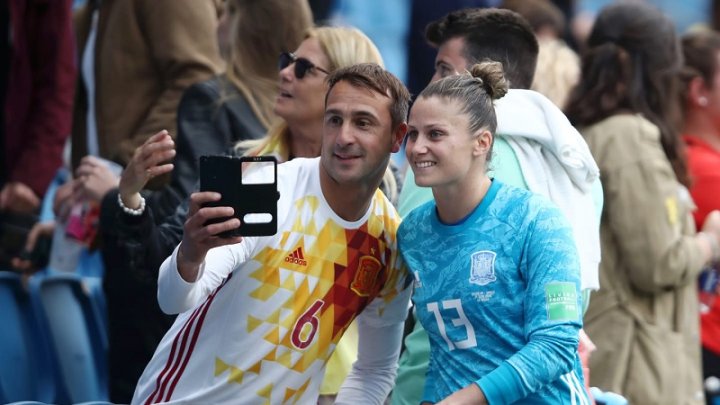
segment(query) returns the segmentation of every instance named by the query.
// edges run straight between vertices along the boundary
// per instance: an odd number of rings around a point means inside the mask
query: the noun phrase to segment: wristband
[[[135,209],[130,208],[124,205],[120,193],[118,193],[118,203],[121,209],[127,214],[133,216],[138,216],[142,215],[145,209],[146,204],[145,200],[141,195],[140,198],[140,204],[139,208]]]

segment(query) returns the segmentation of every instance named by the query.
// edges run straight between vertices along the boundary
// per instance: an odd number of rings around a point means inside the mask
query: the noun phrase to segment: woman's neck
[[[691,110],[687,112],[686,117],[685,124],[683,128],[683,134],[692,136],[702,140],[718,151],[720,151],[720,130],[706,114],[704,114]]]
[[[306,157],[311,158],[320,156],[322,140],[322,123],[319,125],[296,125],[288,127],[289,143],[289,152],[291,157]]]
[[[487,193],[492,182],[487,174],[483,174],[479,181],[475,178],[462,184],[456,184],[438,187],[433,187],[433,193],[439,217],[442,222],[448,224],[454,224],[459,222],[470,214],[480,203]]]

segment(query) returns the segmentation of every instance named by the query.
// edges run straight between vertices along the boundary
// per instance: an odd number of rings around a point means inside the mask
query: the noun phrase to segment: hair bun
[[[507,79],[505,78],[502,63],[493,61],[484,61],[472,66],[470,73],[485,90],[490,97],[495,100],[500,98],[507,94],[509,86]]]

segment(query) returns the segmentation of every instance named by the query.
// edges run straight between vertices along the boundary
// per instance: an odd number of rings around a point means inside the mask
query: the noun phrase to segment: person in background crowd
[[[549,0],[506,0],[501,3],[500,8],[506,8],[518,13],[527,19],[538,39],[539,48],[537,65],[534,80],[530,88],[546,96],[561,109],[565,106],[568,95],[579,79],[580,73],[580,62],[578,56],[562,39],[566,29],[566,21],[563,12]]]
[[[74,104],[71,154],[74,179],[56,192],[55,211],[62,221],[76,201],[89,201],[91,205],[98,205],[106,193],[118,184],[119,172],[129,161],[136,147],[144,143],[150,135],[164,129],[176,134],[176,115],[181,96],[187,87],[196,82],[204,80],[220,72],[223,66],[216,35],[221,2],[217,0],[184,0],[180,3],[172,0],[150,1],[90,0],[74,14],[81,69]],[[164,186],[168,178],[155,180],[154,189]]]
[[[108,170],[115,163],[118,170],[129,163],[136,147],[144,143],[150,135],[164,129],[176,135],[177,112],[182,94],[188,86],[218,74],[223,68],[216,35],[221,2],[217,0],[90,0],[76,12],[75,20],[81,71],[77,86],[74,110],[72,138],[72,161],[75,178],[57,191],[55,206],[62,222],[69,207],[77,207],[77,201],[85,201],[91,212],[98,212],[103,196],[118,183],[120,173]],[[114,402],[128,402],[144,362],[149,358],[151,349],[142,349],[143,344],[152,346],[156,341],[133,344],[141,340],[126,339],[134,335],[117,316],[116,304],[126,300],[116,301],[107,284],[118,280],[117,274],[108,274],[103,285],[108,297],[111,347],[109,354],[110,399]],[[138,336],[152,336],[152,329],[166,329],[167,322],[156,318],[154,322],[137,323],[144,330]],[[105,261],[109,273],[117,269],[117,263]],[[155,183],[156,189],[166,183],[166,179]]]
[[[72,101],[76,68],[74,61],[75,51],[70,0],[45,1],[12,0],[3,2],[0,6],[0,31],[5,34],[1,42],[0,53],[3,61],[0,73],[0,237],[3,242],[0,246],[0,266],[6,267],[12,258],[22,251],[25,234],[16,230],[23,228],[29,229],[39,213],[41,200],[62,162],[63,144],[70,133]]]
[[[62,164],[62,151],[65,140],[70,132],[73,88],[76,69],[73,61],[75,49],[72,28],[71,1],[67,0],[40,3],[26,0],[13,0],[2,3],[7,12],[6,29],[8,43],[5,74],[2,78],[2,117],[2,151],[0,177],[0,211],[11,211],[19,213],[35,212],[56,171]]]
[[[584,136],[600,168],[605,198],[601,227],[602,253],[599,291],[594,294],[584,319],[586,331],[598,348],[591,358],[592,385],[622,394],[632,403],[673,404],[702,404],[701,366],[698,339],[698,309],[696,279],[703,266],[720,257],[720,212],[710,215],[697,235],[690,213],[692,202],[686,188],[688,175],[680,137],[673,128],[677,109],[677,75],[681,66],[681,54],[673,23],[657,9],[644,3],[617,3],[603,9],[597,19],[582,57],[582,75],[569,100],[567,114]]]
[[[174,141],[168,131],[151,137],[136,150],[121,179],[121,186],[143,188],[150,174],[142,173],[135,184],[127,184],[128,176],[137,170],[137,161],[154,148],[170,145],[178,147],[152,156],[165,165],[172,159],[173,172],[168,187],[146,194],[148,210],[152,212],[154,224],[160,223],[170,216],[196,187],[198,176],[198,160],[201,155],[221,154],[237,140],[261,138],[276,117],[272,110],[274,99],[278,92],[276,55],[285,50],[297,47],[313,23],[306,0],[232,1],[227,2],[217,30],[218,43],[227,62],[226,73],[192,85],[183,94],[177,110],[177,135]],[[122,218],[126,215],[118,203],[118,188],[105,194],[100,212],[100,230],[103,242],[101,247],[105,266],[104,286],[109,320],[110,359],[117,387],[122,383],[124,396],[115,398],[128,403],[138,379],[160,340],[172,323],[174,318],[163,314],[157,304],[157,267],[136,258],[135,251],[150,242],[146,239],[140,242],[121,236]]]
[[[682,131],[688,154],[688,167],[691,181],[690,192],[697,209],[693,211],[696,227],[701,228],[711,211],[720,210],[720,34],[709,29],[687,34],[682,38],[682,47],[684,58],[684,65],[681,75],[683,81],[682,94],[682,101],[684,117]],[[715,267],[706,268],[704,282],[708,284],[701,283],[701,330],[703,375],[705,379],[712,377],[720,378],[720,302],[716,285],[720,263],[715,263]],[[706,392],[708,405],[718,393]]]
[[[418,94],[426,85],[434,72],[432,66],[436,52],[427,42],[425,35],[426,26],[430,23],[453,11],[465,8],[471,8],[492,7],[497,3],[493,0],[448,0],[444,1],[426,0],[411,0],[410,5],[410,19],[407,38],[407,64],[409,68],[407,74],[407,81],[408,87],[412,94]]]

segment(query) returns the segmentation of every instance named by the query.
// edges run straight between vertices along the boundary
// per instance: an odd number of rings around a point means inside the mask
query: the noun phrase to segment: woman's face
[[[317,67],[306,71],[301,79],[295,75],[297,62],[291,63],[279,72],[280,86],[280,91],[274,106],[274,112],[287,121],[289,126],[298,125],[313,121],[322,123],[324,112],[324,99],[327,88],[325,81],[327,74],[319,69],[329,71],[329,60],[322,50],[319,41],[315,38],[308,38],[302,42],[298,49],[293,53],[297,59],[305,59]]]
[[[406,139],[406,157],[414,173],[416,185],[423,187],[435,187],[462,184],[484,174],[485,160],[491,144],[491,137],[489,131],[480,131],[474,135],[470,133],[468,115],[462,112],[461,105],[458,101],[432,96],[428,98],[421,97],[414,104],[409,115],[409,127]]]

